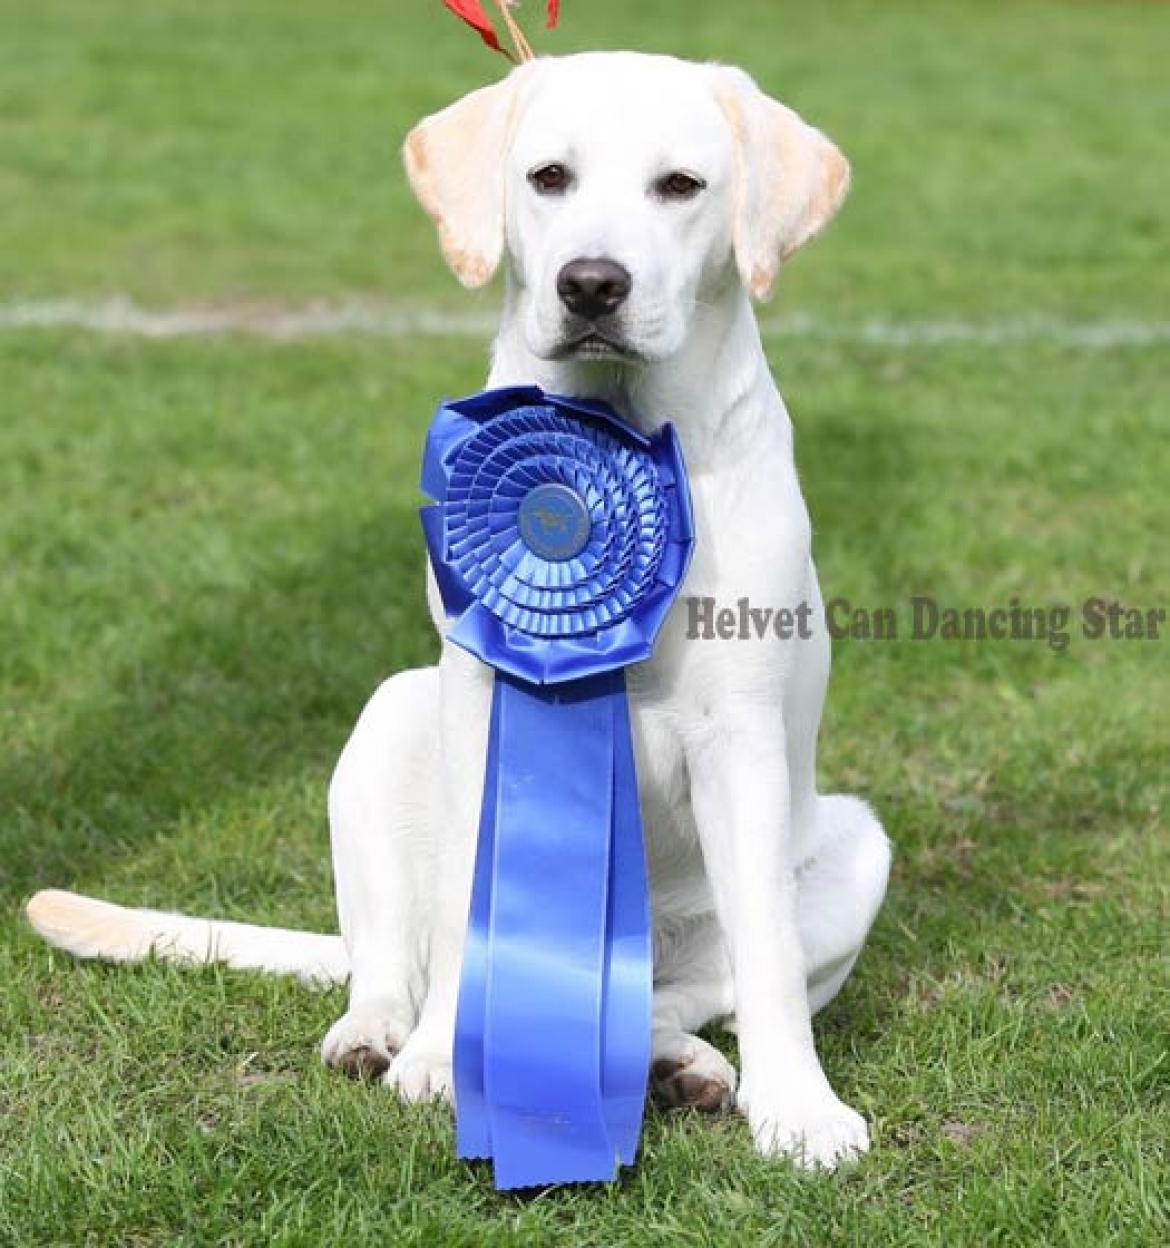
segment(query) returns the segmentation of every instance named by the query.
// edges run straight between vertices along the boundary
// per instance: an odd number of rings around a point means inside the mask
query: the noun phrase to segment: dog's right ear
[[[475,91],[440,112],[423,119],[407,136],[403,153],[407,174],[416,196],[437,227],[442,251],[451,269],[466,287],[480,287],[488,282],[501,262],[504,240],[503,172],[517,105],[517,71],[500,82]]]

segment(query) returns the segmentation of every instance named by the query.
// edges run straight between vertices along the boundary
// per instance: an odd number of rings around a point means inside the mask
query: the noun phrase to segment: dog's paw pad
[[[388,1068],[395,1055],[393,1049],[380,1050],[368,1045],[357,1045],[340,1052],[331,1064],[345,1075],[357,1079],[374,1079],[382,1075]]]
[[[721,1080],[692,1073],[677,1062],[660,1061],[655,1063],[652,1069],[653,1092],[658,1103],[666,1109],[688,1108],[711,1114],[726,1112],[730,1108],[732,1096],[730,1087]]]
[[[321,1045],[322,1058],[326,1065],[351,1077],[372,1079],[383,1075],[407,1041],[408,1031],[395,1010],[373,1003],[352,1009],[334,1024]]]
[[[698,1039],[686,1037],[688,1043],[657,1048],[651,1071],[651,1087],[655,1101],[662,1107],[670,1109],[691,1109],[710,1114],[725,1113],[733,1107],[736,1082],[735,1071],[723,1056],[711,1046]]]

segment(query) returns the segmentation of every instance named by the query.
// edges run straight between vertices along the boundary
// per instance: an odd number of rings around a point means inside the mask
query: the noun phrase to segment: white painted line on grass
[[[870,319],[856,323],[832,323],[798,314],[779,320],[763,319],[761,327],[765,335],[818,338],[836,341],[871,343],[877,345],[899,347],[944,345],[950,343],[991,345],[1036,343],[1094,350],[1105,350],[1119,347],[1156,345],[1170,342],[1170,321],[1129,318],[1110,318],[1097,321],[1067,321],[1041,316],[979,321],[943,320],[900,320]]]
[[[16,301],[0,305],[0,331],[20,328],[79,329],[97,333],[156,339],[182,337],[241,335],[280,340],[296,340],[348,335],[393,338],[436,337],[488,338],[495,332],[496,315],[483,311],[453,312],[437,308],[366,301],[335,303],[320,300],[293,307],[261,302],[228,305],[186,306],[157,310],[144,308],[125,296],[95,301],[56,299]],[[765,336],[866,344],[896,348],[953,344],[1002,345],[1035,343],[1090,350],[1170,344],[1170,321],[1120,317],[1091,321],[1076,321],[1040,316],[979,321],[870,319],[858,322],[834,321],[797,313],[784,317],[764,316],[760,325]]]
[[[249,335],[277,339],[298,339],[353,334],[397,338],[421,336],[476,337],[492,335],[496,319],[488,314],[458,314],[437,309],[366,302],[330,303],[319,300],[295,307],[257,301],[253,303],[180,307],[162,310],[145,309],[125,296],[117,296],[94,302],[71,299],[29,300],[0,304],[0,329],[35,327],[53,329],[75,328],[99,333],[152,338],[228,335]]]

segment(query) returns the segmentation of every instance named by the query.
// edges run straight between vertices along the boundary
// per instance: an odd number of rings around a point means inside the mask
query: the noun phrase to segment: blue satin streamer
[[[610,1132],[623,1165],[635,1162],[643,1115],[651,1054],[653,969],[651,921],[648,880],[635,761],[624,673],[612,674],[621,691],[610,700],[614,716],[613,830],[607,927],[607,953],[603,997],[603,1098]]]
[[[498,1188],[614,1179],[618,1164],[634,1162],[648,1077],[652,973],[646,869],[624,674],[617,671],[553,686],[540,686],[497,672],[469,931],[465,949],[455,1056],[459,1154],[466,1158],[493,1158]]]

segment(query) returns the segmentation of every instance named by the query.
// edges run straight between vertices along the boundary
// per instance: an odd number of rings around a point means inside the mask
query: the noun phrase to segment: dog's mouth
[[[571,358],[590,360],[634,361],[640,358],[638,352],[628,344],[595,328],[591,328],[585,332],[562,343],[555,352],[555,357],[560,359]]]

